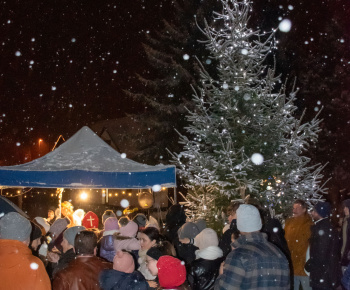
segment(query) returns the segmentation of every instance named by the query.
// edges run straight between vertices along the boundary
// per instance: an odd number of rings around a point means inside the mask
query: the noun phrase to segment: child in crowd
[[[130,253],[122,251],[118,251],[113,260],[113,270],[106,270],[102,271],[100,278],[100,287],[104,290],[115,290],[119,289],[132,290],[148,290],[148,285],[145,279],[142,274],[135,270],[135,266],[134,259]]]

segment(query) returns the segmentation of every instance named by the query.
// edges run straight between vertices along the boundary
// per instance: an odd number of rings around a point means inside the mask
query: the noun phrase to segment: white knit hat
[[[257,208],[253,205],[241,204],[237,210],[236,212],[237,214],[237,227],[239,231],[244,232],[252,232],[259,231],[262,227],[262,223],[261,219],[260,214]]]
[[[219,243],[217,234],[216,233],[213,229],[209,228],[206,228],[200,232],[194,239],[194,245],[198,247],[201,250],[206,248],[210,246],[218,246]]]

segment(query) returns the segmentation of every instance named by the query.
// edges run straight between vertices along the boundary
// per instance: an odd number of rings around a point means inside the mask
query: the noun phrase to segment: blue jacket
[[[132,290],[148,290],[148,283],[140,272],[136,271],[132,273],[126,273],[115,270],[105,270],[101,272],[100,279],[100,287],[104,290],[115,290],[119,289]]]
[[[100,247],[100,257],[105,259],[109,261],[109,262],[113,262],[114,257],[116,253],[114,249],[114,240],[113,235],[102,236]]]
[[[282,290],[289,289],[290,283],[290,277],[288,260],[282,252],[274,245],[268,241],[266,233],[257,232],[253,232],[240,236],[233,244],[234,249],[229,253],[226,259],[223,274],[218,277],[214,289],[217,290],[242,290],[247,289]]]

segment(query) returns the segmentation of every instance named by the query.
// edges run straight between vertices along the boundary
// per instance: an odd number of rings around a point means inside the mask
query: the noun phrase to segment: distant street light
[[[40,152],[41,153],[40,149],[41,145],[41,142],[43,142],[42,138],[41,140],[40,138],[38,143],[39,147],[39,156],[41,155]]]

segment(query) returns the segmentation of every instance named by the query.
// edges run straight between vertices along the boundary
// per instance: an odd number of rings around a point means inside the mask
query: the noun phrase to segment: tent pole
[[[177,194],[176,187],[174,187],[174,204],[177,204]]]

